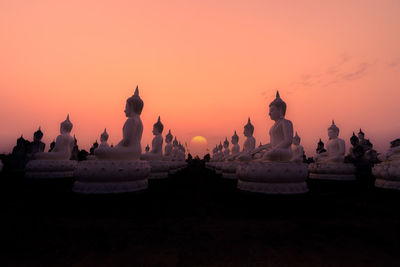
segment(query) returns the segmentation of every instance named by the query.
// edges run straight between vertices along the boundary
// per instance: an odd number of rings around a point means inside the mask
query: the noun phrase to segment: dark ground
[[[331,183],[314,182],[310,184],[311,193],[299,196],[268,196],[241,192],[236,190],[234,181],[226,180],[199,166],[192,166],[166,180],[150,181],[150,188],[144,192],[116,195],[79,195],[71,192],[72,181],[28,181],[21,178],[2,176],[0,181],[1,207],[0,232],[0,265],[5,266],[148,266],[345,266],[400,266],[400,192],[395,192],[365,187],[361,189],[357,183]]]

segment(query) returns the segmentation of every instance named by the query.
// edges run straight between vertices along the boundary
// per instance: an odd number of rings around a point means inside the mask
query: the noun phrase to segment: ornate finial
[[[280,98],[279,91],[277,90],[276,94],[276,98]]]
[[[248,117],[248,124],[251,124],[250,117]]]
[[[358,134],[360,134],[365,135],[363,131],[362,133],[361,127]]]
[[[69,114],[67,114],[67,118],[66,121],[70,121],[69,116]]]
[[[137,84],[134,94],[135,96],[139,96],[139,89]]]

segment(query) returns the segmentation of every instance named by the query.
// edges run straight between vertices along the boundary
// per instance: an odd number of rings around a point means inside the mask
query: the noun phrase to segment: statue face
[[[130,117],[131,115],[131,108],[128,102],[127,101],[125,108],[124,113],[125,111],[126,117]]]
[[[269,111],[269,115],[271,119],[272,120],[276,121],[280,119],[281,118],[283,118],[283,114],[282,112],[277,106],[273,105],[271,107],[270,105]]]
[[[338,136],[337,132],[330,129],[329,131],[328,129],[328,133],[329,139],[334,139],[338,137]]]
[[[251,132],[248,128],[244,127],[244,136],[249,137],[253,136],[252,135]]]
[[[292,143],[295,145],[299,145],[300,143],[300,139],[298,138],[293,138]]]
[[[362,134],[358,134],[358,138],[362,140],[364,139],[364,135]]]

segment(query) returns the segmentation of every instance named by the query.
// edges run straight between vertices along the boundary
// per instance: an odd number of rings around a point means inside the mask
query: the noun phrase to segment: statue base
[[[373,175],[377,178],[375,182],[375,186],[380,188],[400,190],[400,162],[398,161],[392,162],[394,161],[388,161],[390,162],[385,162],[375,165],[372,170]]]
[[[75,172],[76,181],[73,187],[73,192],[88,194],[103,194],[118,193],[133,192],[145,189],[149,186],[147,180],[151,172],[150,164],[146,161],[114,160],[92,160],[90,161],[83,161],[78,164],[78,168]]]
[[[308,166],[309,174],[309,178],[312,179],[330,180],[343,181],[355,181],[356,179],[355,172],[356,174],[356,169],[354,165],[350,163],[312,163]]]
[[[168,173],[170,166],[169,162],[165,161],[148,161],[151,167],[151,171],[150,175],[148,179],[163,179],[168,178]]]
[[[238,189],[246,191],[268,194],[300,194],[308,192],[308,188],[306,182],[308,172],[307,171],[307,165],[302,163],[286,162],[247,162],[249,163],[244,163],[238,166],[236,172],[238,179]]]
[[[179,171],[185,168],[186,166],[186,162],[184,161],[171,161],[170,163],[169,174],[175,174]]]
[[[237,167],[242,163],[238,162],[231,161],[229,162],[225,162],[222,167],[222,177],[228,179],[235,179],[237,178],[236,171]]]
[[[74,177],[74,172],[77,167],[78,162],[73,160],[32,160],[27,163],[25,170],[25,178],[38,178],[49,179],[66,178],[70,178]]]

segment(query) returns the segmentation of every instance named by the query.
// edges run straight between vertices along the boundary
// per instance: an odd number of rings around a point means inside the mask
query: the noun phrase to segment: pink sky
[[[333,118],[341,130],[340,135],[347,143],[352,133],[361,127],[379,152],[386,150],[391,140],[400,137],[399,113],[400,87],[400,1],[388,1],[162,1],[0,1],[0,152],[9,152],[21,134],[30,140],[40,124],[44,133],[43,141],[48,145],[57,136],[60,122],[69,114],[74,125],[72,134],[76,134],[80,148],[88,149],[106,127],[114,144],[121,140],[125,100],[132,95],[137,83],[145,104],[142,116],[144,127],[142,145],[151,144],[152,126],[160,114],[166,133],[169,129],[183,142],[189,142],[192,137],[200,134],[208,139],[210,149],[218,142],[231,137],[234,130],[238,131],[241,145],[244,140],[243,127],[250,115],[254,125],[257,142],[269,142],[268,129],[273,123],[267,115],[267,109],[278,88],[288,107],[287,115],[300,135],[308,156],[313,156],[318,138],[327,139],[327,130]]]

